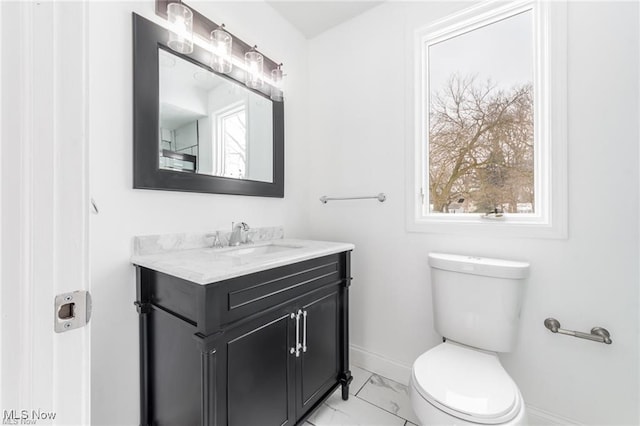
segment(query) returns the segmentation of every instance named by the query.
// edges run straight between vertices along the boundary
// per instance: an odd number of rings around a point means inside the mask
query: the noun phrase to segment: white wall
[[[532,267],[522,314],[521,337],[516,351],[500,357],[530,406],[550,413],[557,420],[563,418],[587,424],[639,424],[638,407],[638,285],[639,281],[638,124],[638,3],[615,2],[568,2],[568,60],[569,240],[552,240],[466,237],[441,234],[406,233],[404,220],[405,142],[414,116],[405,109],[413,92],[406,90],[412,31],[465,6],[456,2],[388,2],[312,40],[309,54],[310,90],[309,118],[313,146],[308,155],[312,175],[307,201],[310,206],[312,237],[354,242],[351,296],[351,341],[360,362],[376,363],[402,379],[416,356],[441,341],[432,328],[429,274],[426,258],[428,252],[437,251],[529,260]],[[554,316],[567,328],[587,331],[598,325],[610,329],[614,343],[610,346],[553,334],[543,327],[544,318]],[[358,195],[387,193],[386,203],[368,201],[319,204],[318,195]]]
[[[207,115],[208,98],[206,93],[202,88],[195,84],[190,84],[193,80],[185,80],[192,77],[186,72],[181,70],[183,67],[176,69],[178,67],[171,68],[159,66],[159,85],[161,89],[160,97],[162,104],[168,104],[193,113],[193,115]],[[198,67],[189,63],[190,71]],[[187,73],[187,78],[183,75]]]
[[[216,23],[224,22],[231,32],[251,44],[257,43],[264,54],[283,64],[288,73],[285,112],[286,142],[285,199],[280,199],[141,190],[132,190],[132,10],[154,21],[154,2],[90,2],[89,42],[90,108],[91,192],[101,212],[91,218],[91,272],[94,306],[92,321],[92,423],[96,425],[137,425],[139,420],[138,318],[134,305],[135,295],[134,269],[129,263],[132,235],[229,229],[232,221],[242,220],[254,227],[284,224],[288,236],[300,235],[308,226],[307,217],[296,202],[305,196],[308,190],[306,175],[307,161],[307,41],[265,3],[189,2]]]
[[[273,104],[264,98],[257,96],[248,96],[247,103],[248,108],[247,115],[247,152],[248,150],[246,177],[252,180],[271,182],[273,179],[273,145],[271,142],[273,139],[273,119],[272,121]]]

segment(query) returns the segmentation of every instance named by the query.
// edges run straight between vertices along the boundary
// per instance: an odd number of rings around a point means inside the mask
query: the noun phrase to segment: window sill
[[[453,235],[477,237],[520,238],[568,239],[568,233],[566,222],[558,219],[555,224],[543,221],[540,217],[531,217],[521,218],[505,216],[504,219],[486,219],[477,214],[467,218],[448,218],[452,215],[433,216],[433,217],[417,219],[408,219],[406,228],[408,232],[446,234]]]

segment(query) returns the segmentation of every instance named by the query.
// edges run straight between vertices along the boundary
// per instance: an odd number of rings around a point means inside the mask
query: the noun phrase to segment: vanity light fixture
[[[194,44],[210,54],[210,58],[201,58],[216,72],[222,74],[239,74],[236,78],[241,80],[240,73],[245,72],[245,85],[250,88],[255,89],[270,97],[275,101],[282,102],[283,98],[282,77],[282,64],[278,65],[272,60],[265,57],[257,51],[257,46],[251,47],[239,39],[235,39],[237,43],[236,50],[244,51],[244,58],[239,54],[234,55],[233,36],[227,32],[224,24],[217,25],[198,13],[193,11],[179,0],[175,0],[170,3],[165,0],[156,0],[157,13],[166,18],[169,35],[168,47],[174,51],[183,54],[194,54]],[[202,34],[194,33],[194,20],[197,27],[207,31]],[[167,11],[166,16],[158,10]]]
[[[247,87],[254,88],[260,88],[263,83],[263,55],[257,51],[257,45],[255,45],[249,52],[245,53],[245,60],[246,74],[245,83]]]
[[[212,54],[211,61],[211,67],[216,71],[220,73],[227,74],[231,72],[232,68],[232,46],[233,38],[229,33],[225,31],[225,25],[221,24],[218,28],[212,31],[210,35],[211,50]]]
[[[282,102],[283,100],[283,93],[282,82],[283,78],[282,63],[280,63],[276,68],[271,71],[271,99],[275,101]]]
[[[193,12],[183,4],[179,3],[170,3],[167,7],[167,19],[170,28],[168,46],[175,51],[184,54],[188,54],[193,52]]]

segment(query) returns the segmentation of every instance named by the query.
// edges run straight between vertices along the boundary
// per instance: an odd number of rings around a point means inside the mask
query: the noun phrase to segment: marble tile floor
[[[354,378],[350,387],[350,398],[346,401],[342,401],[340,388],[309,418],[305,426],[414,426],[418,424],[418,420],[412,410],[408,393],[408,388],[404,385],[358,367],[352,366],[351,371]]]

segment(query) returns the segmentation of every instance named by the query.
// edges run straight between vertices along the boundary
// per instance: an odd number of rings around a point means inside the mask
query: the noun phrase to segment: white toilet
[[[446,341],[424,353],[414,362],[409,390],[413,408],[422,425],[527,425],[525,406],[518,387],[501,365],[496,352],[510,352],[516,341],[524,284],[529,268],[529,263],[456,255],[431,253],[429,257],[431,277],[435,330],[444,337]]]

